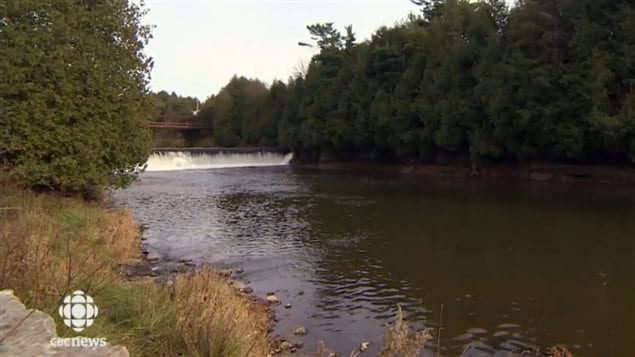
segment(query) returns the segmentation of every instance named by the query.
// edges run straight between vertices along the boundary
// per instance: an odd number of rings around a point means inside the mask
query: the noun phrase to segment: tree
[[[308,25],[307,28],[310,33],[312,39],[317,42],[317,44],[321,49],[328,48],[341,48],[342,44],[342,38],[341,33],[337,30],[333,28],[333,23],[325,23],[323,24],[318,24]]]
[[[286,85],[277,81],[268,89],[262,89],[264,101],[242,101],[236,106],[224,88],[215,100],[217,134],[236,144],[271,143],[277,128],[277,144],[290,147],[302,159],[309,161],[322,159],[442,162],[478,165],[487,162],[536,160],[580,163],[635,162],[635,20],[635,11],[631,0],[520,0],[515,7],[508,8],[504,0],[412,0],[422,7],[422,13],[390,27],[380,27],[367,42],[356,43],[352,28],[347,25],[344,37],[330,23],[307,26],[320,51]]]
[[[0,72],[2,76],[0,83],[0,149],[2,166],[15,178],[36,187],[59,190],[78,191],[107,186],[122,186],[132,181],[149,153],[149,132],[145,127],[150,111],[150,104],[146,97],[148,77],[152,62],[143,52],[143,48],[151,36],[149,27],[139,23],[144,10],[124,0],[110,1],[94,1],[62,0],[50,2],[10,0],[4,3],[0,20]]]
[[[268,90],[263,83],[257,80],[251,80],[244,77],[234,76],[224,88],[213,99],[213,118],[214,136],[216,143],[222,146],[259,145],[266,127],[264,109],[264,101],[268,94]]]

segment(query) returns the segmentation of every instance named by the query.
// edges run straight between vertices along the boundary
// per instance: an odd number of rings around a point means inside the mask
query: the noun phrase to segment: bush
[[[150,147],[150,137],[146,125],[150,107],[147,97],[147,83],[152,61],[141,52],[150,37],[149,27],[140,24],[142,9],[124,0],[112,1],[90,1],[62,0],[49,2],[10,0],[0,9],[0,63],[0,163],[16,179],[40,188],[69,191],[83,191],[90,187],[123,186],[134,179],[139,164],[145,163]]]

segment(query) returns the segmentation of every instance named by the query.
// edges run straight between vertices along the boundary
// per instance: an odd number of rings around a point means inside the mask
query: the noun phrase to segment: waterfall
[[[146,171],[163,171],[224,168],[241,167],[278,166],[288,165],[292,157],[292,153],[285,154],[266,152],[242,153],[223,152],[215,153],[193,153],[185,151],[175,151],[171,152],[156,152],[151,154],[147,162],[147,166]]]

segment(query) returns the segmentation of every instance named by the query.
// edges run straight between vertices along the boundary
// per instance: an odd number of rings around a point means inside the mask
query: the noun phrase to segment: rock
[[[180,274],[182,273],[185,273],[189,270],[187,266],[183,265],[178,265],[170,271],[173,273]]]
[[[12,290],[1,290],[0,295],[0,335],[3,339],[0,345],[0,355],[5,356],[59,356],[78,357],[82,356],[93,357],[128,357],[129,353],[125,347],[107,344],[99,347],[62,346],[50,342],[58,340],[55,323],[52,317],[41,311],[27,309],[14,294]]]
[[[299,349],[303,347],[303,342],[301,341],[299,341],[295,343],[294,346]]]
[[[141,251],[143,255],[148,255],[149,253],[150,252],[146,249],[142,249]]]
[[[498,338],[505,337],[511,334],[507,331],[497,331],[493,333],[493,337]]]
[[[273,304],[276,304],[280,302],[278,298],[274,295],[267,295],[266,297],[266,301]]]
[[[300,335],[298,336],[304,335],[308,332],[307,331],[303,326],[296,328],[293,332],[294,335]]]
[[[232,275],[232,270],[230,269],[222,269],[217,271],[218,274],[224,277],[228,277]]]
[[[144,231],[149,229],[151,227],[147,224],[141,224],[140,227],[141,231]]]
[[[146,237],[142,236],[140,238],[141,241],[145,241],[148,239]]]
[[[453,338],[453,340],[461,342],[467,342],[473,339],[474,337],[474,335],[470,333],[467,333],[460,335]]]
[[[505,323],[498,325],[498,328],[503,329],[516,329],[520,328],[520,325],[511,323]]]
[[[161,260],[161,258],[158,254],[153,252],[149,252],[146,257],[146,259],[150,262],[157,262]]]
[[[476,328],[470,328],[466,331],[474,335],[483,335],[487,333],[488,332],[486,329],[480,328],[474,327]]]
[[[464,347],[464,351],[462,356],[490,356],[497,351],[495,349],[486,343],[481,341],[472,341]]]
[[[233,287],[237,290],[242,293],[249,294],[253,293],[253,289],[252,288],[247,286],[245,283],[238,281],[233,281],[232,284]]]
[[[284,307],[288,309],[292,307],[293,306],[289,303],[285,304]]]
[[[239,281],[232,281],[231,283],[232,287],[241,292],[248,287],[245,284]]]
[[[360,352],[364,352],[369,348],[370,344],[370,342],[362,342],[359,347]]]
[[[240,274],[244,272],[244,269],[240,268],[236,269],[235,272],[236,274]]]
[[[286,350],[290,350],[293,346],[294,347],[290,342],[286,341],[282,341],[280,344],[280,348],[284,351]]]

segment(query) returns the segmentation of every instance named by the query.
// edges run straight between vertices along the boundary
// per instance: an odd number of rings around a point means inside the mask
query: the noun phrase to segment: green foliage
[[[153,121],[168,122],[183,121],[185,120],[190,121],[197,107],[198,98],[178,96],[174,91],[170,95],[165,91],[161,91],[157,93],[151,93],[150,96],[155,110]]]
[[[510,10],[502,0],[471,1],[460,0],[413,0],[421,7],[422,13],[390,28],[382,27],[366,42],[353,44],[352,28],[346,27],[346,36],[341,36],[331,23],[311,25],[308,29],[321,51],[313,57],[305,75],[296,76],[287,84],[285,108],[276,103],[280,144],[290,146],[302,158],[313,161],[326,158],[416,161],[464,162],[541,160],[588,163],[635,161],[635,117],[633,113],[635,74],[635,10],[631,2],[610,0],[555,1],[537,0],[520,2]]]
[[[537,160],[586,163],[635,162],[635,10],[631,2],[614,0],[526,0],[509,9],[504,0],[413,0],[421,9],[421,15],[411,15],[402,23],[378,29],[368,41],[357,43],[351,26],[345,27],[343,34],[330,23],[307,25],[311,38],[320,50],[312,59],[307,69],[284,83],[276,81],[268,88],[261,82],[237,77],[203,105],[201,115],[213,123],[216,144],[227,146],[244,145],[289,146],[301,159],[313,161],[332,159],[471,163]]]
[[[277,134],[277,119],[272,116],[281,108],[276,108],[276,104],[284,93],[276,89],[275,84],[271,94],[262,82],[241,77],[234,76],[226,86],[221,89],[219,93],[204,103],[201,114],[212,121],[214,132],[214,138],[217,145],[229,147],[243,145],[270,145],[275,146]],[[266,102],[268,111],[263,111]]]
[[[150,29],[139,22],[144,10],[124,0],[102,1],[61,0],[50,2],[9,0],[0,7],[0,72],[2,76],[0,83],[0,149],[2,165],[10,170],[12,177],[34,186],[57,190],[80,191],[93,187],[122,186],[133,180],[137,166],[145,161],[149,152],[149,133],[145,127],[150,107],[146,97],[146,88],[151,61],[142,51],[150,36]]]

